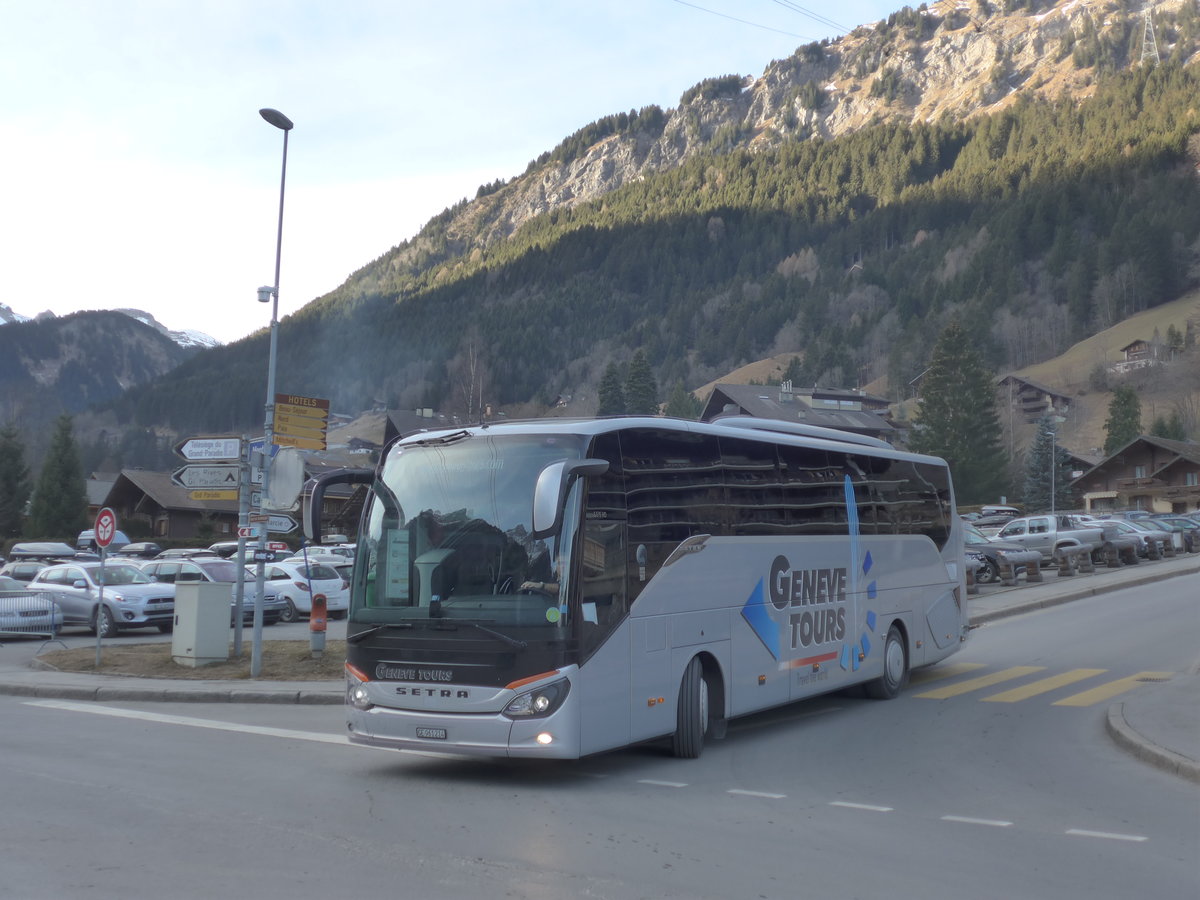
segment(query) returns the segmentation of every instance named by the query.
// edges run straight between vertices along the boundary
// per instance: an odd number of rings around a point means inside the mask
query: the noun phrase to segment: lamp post
[[[293,127],[292,121],[277,109],[263,108],[258,111],[264,120],[284,132],[274,279],[273,285],[260,287],[257,293],[259,302],[272,302],[270,328],[268,373],[264,425],[264,448],[262,464],[263,479],[262,492],[265,505],[270,484],[270,474],[274,436],[274,404],[278,333],[278,310],[281,252],[288,141],[289,132]],[[264,526],[258,535],[256,569],[256,591],[253,622],[253,642],[251,660],[251,678],[261,675],[262,653],[263,602],[265,576],[265,558],[267,531]]]
[[[1056,513],[1056,486],[1057,452],[1056,434],[1057,426],[1066,419],[1061,416],[1055,415],[1048,417],[1049,433],[1051,440],[1050,469],[1050,511],[1053,517]]]

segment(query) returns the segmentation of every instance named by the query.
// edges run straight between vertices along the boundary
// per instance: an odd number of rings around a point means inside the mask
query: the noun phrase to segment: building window
[[[1145,465],[1138,465],[1134,467],[1134,478],[1146,478],[1146,469]]]
[[[1197,486],[1200,482],[1200,472],[1193,471],[1185,473],[1185,486]]]

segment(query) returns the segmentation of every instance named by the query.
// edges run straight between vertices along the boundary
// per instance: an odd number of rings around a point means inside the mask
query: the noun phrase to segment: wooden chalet
[[[835,429],[882,439],[891,442],[895,441],[896,429],[884,417],[887,401],[854,391],[819,390],[803,393],[794,392],[787,384],[776,386],[719,384],[713,389],[700,415],[700,421],[711,421],[721,416],[746,415]]]
[[[1138,509],[1153,512],[1192,512],[1200,509],[1200,444],[1166,439],[1143,434],[1097,464],[1072,482],[1077,494],[1083,501],[1088,511]]]

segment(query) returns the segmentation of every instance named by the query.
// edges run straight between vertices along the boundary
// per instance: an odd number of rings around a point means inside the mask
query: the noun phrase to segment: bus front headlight
[[[550,715],[561,706],[569,691],[569,680],[562,679],[520,694],[504,708],[504,715],[513,718],[538,718]]]
[[[348,705],[360,710],[369,710],[373,705],[369,700],[365,677],[361,676],[359,672],[347,664],[346,669],[347,682],[346,701]]]

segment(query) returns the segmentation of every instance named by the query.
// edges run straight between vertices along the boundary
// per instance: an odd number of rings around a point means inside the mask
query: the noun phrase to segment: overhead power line
[[[690,3],[685,0],[673,0],[678,4],[743,24],[806,41],[812,41],[812,38],[753,22]]]
[[[777,4],[801,14],[821,24],[824,24],[834,28],[841,32],[846,33],[852,30],[850,27],[843,25],[811,11],[790,0],[772,0]]]

